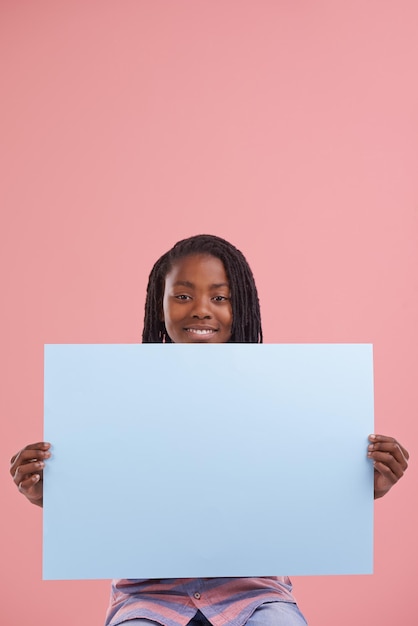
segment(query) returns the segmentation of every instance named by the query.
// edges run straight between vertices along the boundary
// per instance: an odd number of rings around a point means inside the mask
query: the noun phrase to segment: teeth
[[[202,335],[206,334],[210,334],[214,332],[213,330],[203,329],[187,329],[187,331],[193,333]]]

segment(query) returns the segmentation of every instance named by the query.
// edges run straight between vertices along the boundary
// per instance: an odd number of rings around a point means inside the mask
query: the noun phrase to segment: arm
[[[402,477],[408,466],[409,453],[405,448],[392,437],[375,434],[369,435],[368,457],[373,460],[374,466],[374,498],[377,499],[384,496],[398,480]]]
[[[12,457],[10,463],[10,473],[14,482],[19,490],[31,503],[41,507],[43,506],[43,469],[46,461],[51,455],[50,450],[51,444],[44,442],[37,442],[39,443],[30,444],[26,446]]]

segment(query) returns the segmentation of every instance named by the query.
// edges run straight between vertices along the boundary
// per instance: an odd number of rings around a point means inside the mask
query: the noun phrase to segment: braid
[[[219,258],[223,264],[230,284],[232,313],[233,313],[232,332],[230,342],[241,343],[262,343],[262,337],[261,319],[258,295],[253,275],[248,263],[242,253],[230,243],[219,237],[211,235],[197,235],[178,242],[156,262],[149,276],[145,309],[144,326],[142,338],[142,343],[172,343],[164,324],[161,320],[165,281],[166,275],[171,269],[174,262],[187,256],[198,254],[206,254]]]

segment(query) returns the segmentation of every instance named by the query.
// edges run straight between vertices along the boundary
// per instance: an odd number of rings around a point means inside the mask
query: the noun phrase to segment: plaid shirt
[[[291,593],[292,587],[288,577],[262,577],[260,578],[209,578],[179,579],[133,579],[113,580],[110,603],[106,620],[106,626],[115,626],[131,619],[138,618],[150,619],[164,626],[185,626],[199,609],[214,626],[243,626],[257,607],[266,602],[280,601],[295,602]]]

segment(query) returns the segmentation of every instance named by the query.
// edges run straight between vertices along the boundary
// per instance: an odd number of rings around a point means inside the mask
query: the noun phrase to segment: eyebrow
[[[190,288],[196,288],[194,284],[188,281],[177,281],[172,285],[175,286],[184,286]],[[226,287],[229,288],[229,284],[227,283],[220,283],[216,284],[213,284],[209,287],[212,289],[217,289],[222,287]]]

